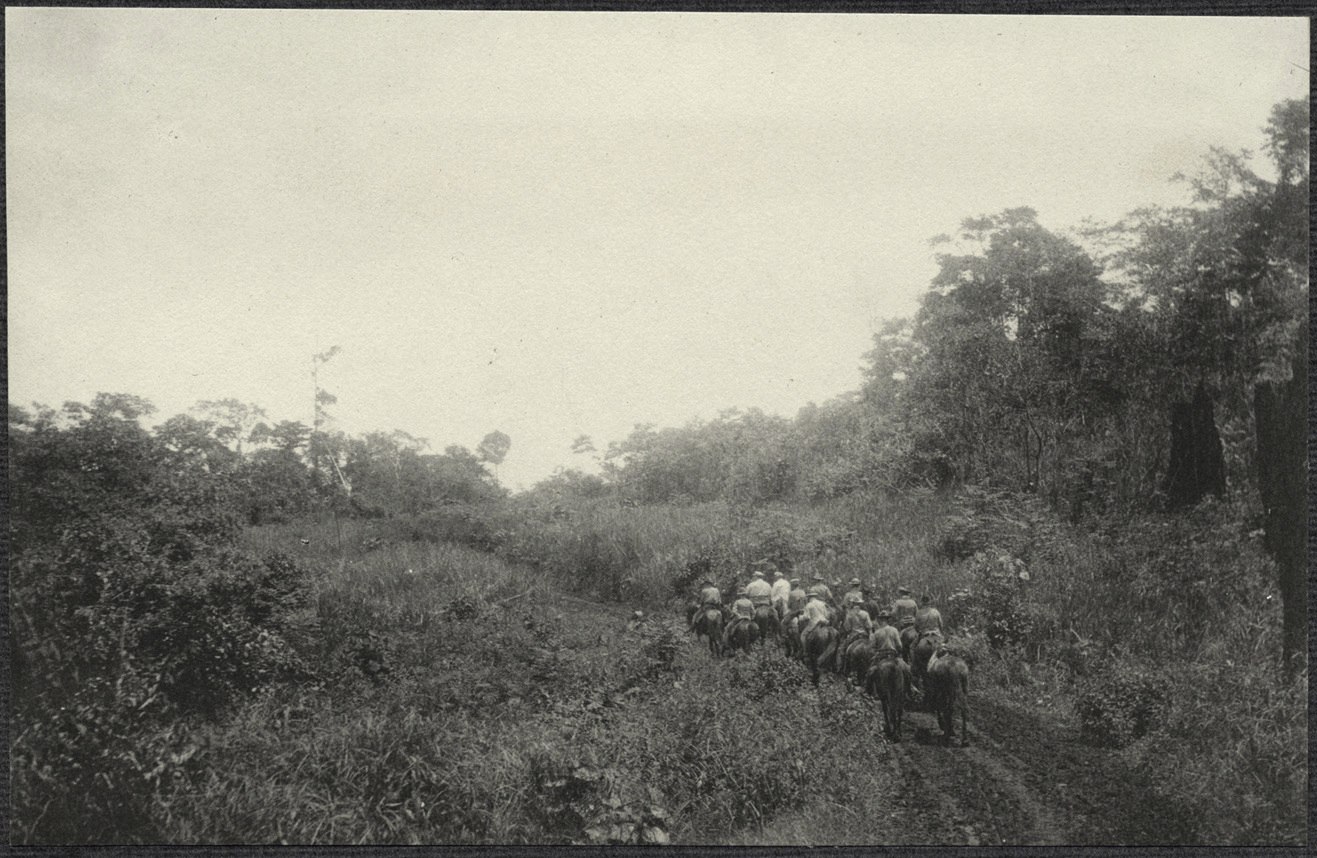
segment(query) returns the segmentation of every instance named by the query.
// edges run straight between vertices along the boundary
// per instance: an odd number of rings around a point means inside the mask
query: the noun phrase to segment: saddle
[[[874,653],[873,658],[874,663],[882,661],[899,658],[900,652],[892,648],[884,647]]]

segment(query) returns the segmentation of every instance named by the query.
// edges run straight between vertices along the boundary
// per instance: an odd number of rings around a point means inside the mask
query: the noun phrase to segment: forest
[[[518,440],[492,430],[473,451],[396,431],[349,435],[335,427],[333,395],[316,384],[312,423],[272,418],[256,403],[211,400],[157,423],[150,400],[124,392],[56,406],[9,404],[8,463],[12,839],[13,843],[706,843],[965,842],[963,832],[890,830],[840,814],[839,806],[896,801],[889,787],[861,788],[891,753],[870,712],[832,686],[810,698],[794,667],[774,653],[714,666],[690,643],[679,616],[705,569],[734,580],[759,559],[840,581],[857,575],[886,595],[909,583],[942,607],[975,671],[974,691],[1005,724],[1040,718],[1068,729],[1113,781],[1128,781],[1158,809],[1161,828],[1069,828],[1061,842],[1307,843],[1308,104],[1290,100],[1274,106],[1257,154],[1216,150],[1185,183],[1193,202],[1057,232],[1026,207],[965,217],[956,233],[933,238],[939,267],[913,318],[888,321],[862,358],[858,388],[787,417],[736,408],[681,426],[638,425],[623,439],[575,439],[578,466],[511,493],[496,475]],[[819,771],[758,763],[750,736],[770,723],[794,727],[771,744],[773,760],[818,759]]]

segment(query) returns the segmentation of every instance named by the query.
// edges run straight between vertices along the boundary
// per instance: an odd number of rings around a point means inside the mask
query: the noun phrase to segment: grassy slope
[[[849,498],[808,511],[772,510],[748,522],[718,505],[657,511],[588,506],[512,537],[522,551],[555,559],[536,572],[460,546],[414,542],[362,545],[373,525],[345,524],[341,557],[334,528],[262,528],[247,535],[252,549],[288,551],[321,572],[303,643],[314,680],[272,692],[208,735],[206,782],[179,794],[168,811],[178,840],[206,842],[498,842],[875,843],[909,842],[909,833],[892,831],[891,759],[870,704],[825,685],[821,696],[803,687],[800,668],[773,657],[716,664],[681,640],[669,581],[701,554],[736,562],[770,549],[830,540],[843,550],[818,564],[830,579],[859,575],[887,588],[907,582],[945,605],[950,594],[973,584],[965,567],[934,560],[941,522],[951,511],[941,496],[920,495],[892,500]],[[1291,792],[1302,808],[1302,771],[1293,783],[1276,783],[1276,770],[1302,768],[1302,696],[1269,690],[1267,676],[1201,679],[1206,697],[1172,711],[1179,733],[1104,758],[1188,802],[1202,840],[1223,843],[1243,813],[1267,820],[1240,838],[1247,842],[1287,841],[1296,836]],[[1104,552],[1077,536],[1064,536],[1033,560],[1035,591],[1090,635],[1104,620],[1091,604],[1102,583]],[[977,668],[976,692],[1068,720],[1074,689],[1070,670],[1052,659],[1027,664],[990,655]],[[624,596],[651,612],[644,624],[629,624],[629,610],[572,597],[607,590],[600,581],[623,570]],[[1203,735],[1206,726],[1215,744],[1195,750],[1191,785],[1174,773],[1184,767],[1156,756],[1184,736]],[[1225,723],[1197,703],[1248,693],[1241,710],[1267,728]],[[1222,785],[1239,783],[1240,772],[1255,779],[1241,786],[1242,803]],[[1216,823],[1205,821],[1214,808],[1233,805]]]

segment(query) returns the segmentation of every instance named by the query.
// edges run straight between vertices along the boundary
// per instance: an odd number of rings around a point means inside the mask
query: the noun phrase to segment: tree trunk
[[[1171,414],[1170,462],[1165,487],[1169,507],[1174,509],[1192,506],[1209,494],[1219,497],[1225,494],[1225,470],[1222,444],[1214,419],[1213,401],[1200,381],[1191,402],[1180,401],[1173,404]]]
[[[1308,333],[1304,326],[1292,365],[1292,376],[1287,382],[1258,384],[1254,390],[1254,407],[1256,424],[1258,485],[1265,512],[1264,525],[1266,547],[1276,563],[1283,610],[1282,660],[1287,677],[1293,678],[1305,670],[1307,649],[1307,489],[1308,477],[1307,432],[1308,386],[1307,379]]]

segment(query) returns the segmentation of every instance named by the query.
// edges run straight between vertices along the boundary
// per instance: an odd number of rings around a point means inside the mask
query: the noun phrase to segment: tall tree
[[[1276,562],[1284,610],[1283,660],[1290,675],[1297,675],[1305,656],[1307,587],[1306,574],[1307,457],[1306,452],[1306,361],[1308,350],[1308,102],[1295,99],[1276,105],[1264,132],[1274,181],[1255,173],[1246,154],[1214,150],[1203,171],[1189,180],[1195,193],[1194,205],[1174,209],[1140,211],[1130,222],[1135,240],[1120,259],[1130,280],[1149,299],[1144,304],[1165,338],[1167,391],[1185,400],[1204,391],[1229,420],[1255,428],[1254,479],[1264,507],[1267,545]],[[1247,449],[1227,451],[1226,461],[1248,459]],[[1212,443],[1205,435],[1193,443]]]
[[[496,430],[487,434],[477,446],[476,453],[481,461],[494,465],[496,476],[498,467],[504,460],[511,447],[511,440],[509,436],[501,431]]]

